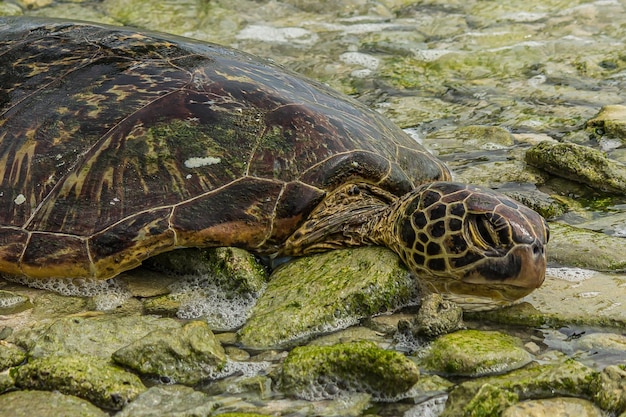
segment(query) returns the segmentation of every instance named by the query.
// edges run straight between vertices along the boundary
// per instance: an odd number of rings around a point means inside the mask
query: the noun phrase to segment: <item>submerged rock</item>
[[[186,417],[207,416],[212,415],[212,412],[219,407],[219,403],[210,400],[209,396],[192,388],[180,385],[165,385],[161,386],[155,386],[142,393],[130,404],[123,409],[116,417]]]
[[[198,321],[193,321],[178,329],[156,330],[127,346],[113,353],[112,358],[117,362],[145,375],[162,377],[174,382],[190,385],[194,385],[202,380],[218,374],[226,364],[226,353],[206,323]]]
[[[481,397],[485,396],[484,386],[491,385],[487,390],[490,396],[506,400],[510,402],[517,396],[520,401],[531,399],[548,398],[566,396],[588,398],[592,395],[591,382],[595,374],[593,370],[574,360],[568,360],[563,363],[557,363],[542,365],[533,365],[513,371],[504,375],[479,378],[461,383],[451,390],[447,401],[445,410],[441,417],[455,417],[463,415],[469,415],[470,406],[477,403]],[[500,415],[498,414],[481,414],[485,415]],[[506,394],[511,392],[513,396]],[[507,391],[503,393],[498,391]]]
[[[338,397],[348,392],[361,392],[368,393],[379,399],[390,399],[406,393],[419,379],[419,371],[415,363],[398,352],[381,349],[371,342],[362,341],[331,346],[305,346],[294,348],[284,361],[281,373],[281,386],[286,393],[301,398],[312,400]]]
[[[289,346],[318,334],[354,325],[361,318],[391,310],[409,304],[416,295],[417,287],[409,272],[401,265],[398,256],[387,249],[379,247],[363,247],[333,251],[296,259],[275,271],[266,290],[252,310],[251,316],[239,333],[240,342],[246,347],[262,349]]]
[[[25,310],[32,307],[32,305],[29,301],[28,297],[14,292],[4,290],[0,290],[0,314],[5,315],[10,314],[14,314]]]
[[[601,271],[619,271],[626,270],[626,259],[624,255],[626,251],[626,239],[608,235],[559,223],[550,223],[551,233],[547,254],[549,261],[558,265],[591,269]]]
[[[561,177],[583,183],[595,189],[610,193],[616,193],[621,194],[626,192],[626,166],[609,159],[601,151],[572,143],[556,143],[545,141],[534,146],[526,152],[526,160],[529,164]]]
[[[509,335],[494,331],[461,330],[456,332],[442,336],[432,342],[422,360],[422,364],[430,371],[440,374],[462,376],[480,376],[506,372],[519,368],[531,362],[532,356],[523,348],[521,340]]]
[[[70,395],[65,395],[58,392],[40,391],[16,391],[0,395],[0,415],[4,416],[19,417],[50,417],[54,416],[73,417],[108,417],[108,414],[86,400]]]
[[[559,397],[556,398],[532,400],[519,403],[504,410],[501,417],[541,417],[564,416],[589,417],[602,417],[606,415],[591,402],[583,399],[575,398]]]
[[[141,338],[150,332],[160,329],[174,329],[180,327],[180,323],[172,319],[165,319],[152,316],[142,316],[138,315],[122,316],[99,314],[92,317],[70,316],[59,319],[50,324],[43,324],[16,332],[10,337],[10,341],[26,349],[30,357],[36,358],[51,355],[66,355],[81,354],[109,358],[113,352]]]
[[[71,356],[51,356],[32,360],[27,364],[13,370],[16,385],[22,389],[55,391],[83,398],[102,408],[114,410],[119,410],[146,389],[137,376],[110,364],[107,360],[95,357],[79,355]]]

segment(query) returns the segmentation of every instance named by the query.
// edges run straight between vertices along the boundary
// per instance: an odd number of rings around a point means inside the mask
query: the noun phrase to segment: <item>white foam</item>
[[[437,417],[443,413],[448,396],[447,394],[443,394],[436,396],[418,404],[410,409],[404,413],[403,417]]]
[[[203,318],[213,330],[231,330],[241,327],[249,316],[252,308],[263,291],[263,289],[257,294],[234,294],[215,283],[208,275],[184,275],[170,287],[172,291],[170,295],[181,302],[177,315],[180,319],[190,319]]]
[[[547,268],[546,273],[548,276],[570,282],[576,283],[584,281],[594,276],[597,272],[580,268],[561,267],[559,268]]]
[[[13,307],[22,303],[26,301],[26,298],[22,296],[18,295],[13,295],[15,296],[5,296],[1,298],[0,299],[0,308],[8,308]]]

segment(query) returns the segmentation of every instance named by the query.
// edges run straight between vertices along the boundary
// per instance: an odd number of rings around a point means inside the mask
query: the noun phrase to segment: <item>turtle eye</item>
[[[495,248],[500,245],[500,240],[494,224],[485,216],[474,216],[469,222],[469,231],[472,239],[477,246],[486,251]]]

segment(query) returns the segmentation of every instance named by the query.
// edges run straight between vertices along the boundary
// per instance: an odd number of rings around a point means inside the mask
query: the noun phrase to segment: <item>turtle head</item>
[[[546,263],[545,246],[549,238],[549,232],[546,222],[539,214],[505,196],[491,190],[453,182],[434,182],[420,187],[399,200],[396,213],[393,217],[394,246],[403,259],[430,287],[462,305],[467,309],[486,309],[507,304],[526,295],[541,285],[545,277]]]

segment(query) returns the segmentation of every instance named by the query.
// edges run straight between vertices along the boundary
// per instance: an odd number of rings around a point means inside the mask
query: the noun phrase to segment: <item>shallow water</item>
[[[601,149],[613,158],[626,163],[623,140],[603,136],[603,132],[585,130],[585,122],[597,114],[603,105],[626,103],[626,5],[618,0],[582,1],[464,1],[342,0],[326,2],[299,0],[271,1],[166,1],[120,0],[57,2],[50,0],[1,1],[0,12],[99,21],[173,33],[232,46],[267,58],[356,97],[391,118],[450,165],[460,180],[506,189],[541,190],[566,201],[570,210],[556,220],[617,237],[626,237],[626,196],[606,196],[567,181],[547,178],[544,174],[517,168],[523,164],[523,151],[536,141],[546,139],[565,140]],[[595,368],[626,362],[626,349],[620,349],[621,339],[612,345],[593,344],[592,335],[606,332],[620,337],[626,326],[626,275],[622,272],[605,273],[571,269],[572,265],[552,265],[545,286],[523,300],[549,319],[542,325],[521,326],[505,316],[487,325],[478,317],[468,325],[503,330],[537,344],[543,355],[559,351]],[[501,126],[513,134],[513,143],[459,141],[455,128],[473,125]],[[100,307],[125,300],[114,293],[99,299]],[[423,407],[436,416],[441,398],[437,397]],[[28,324],[5,316],[5,323],[17,329]],[[393,416],[392,404],[370,412]]]

